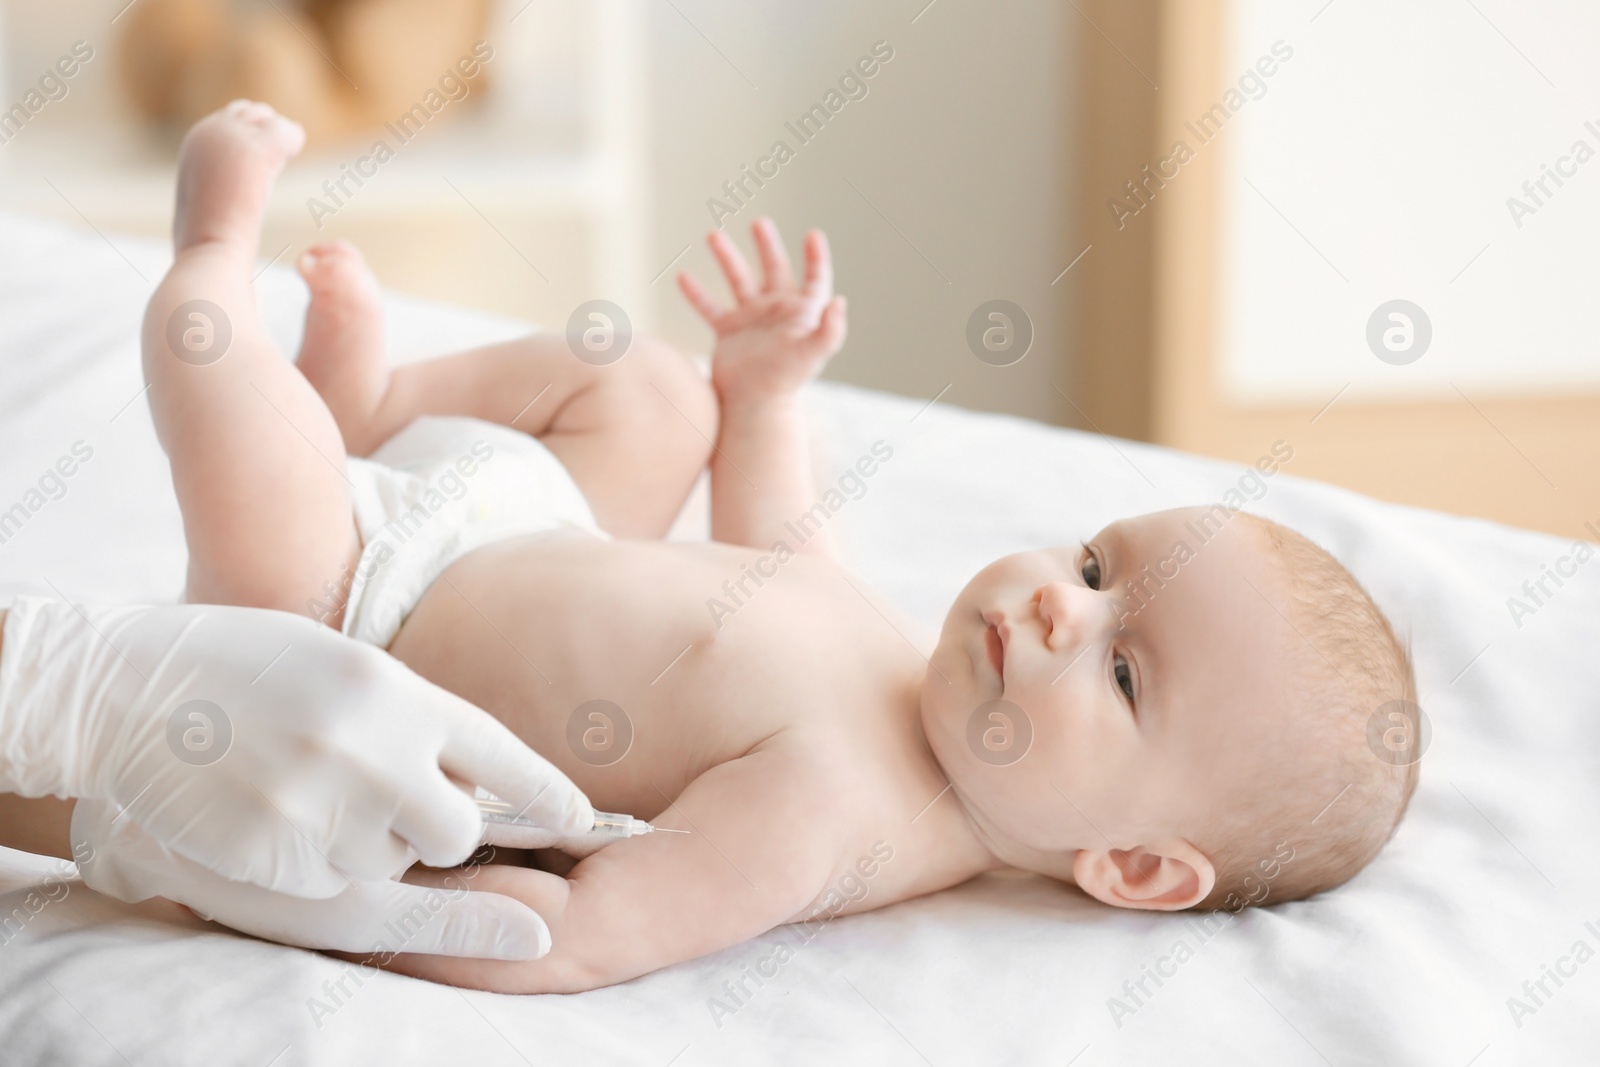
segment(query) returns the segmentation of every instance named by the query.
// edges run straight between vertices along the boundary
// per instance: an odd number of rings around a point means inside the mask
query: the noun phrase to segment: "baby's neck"
[[[953,788],[953,792],[976,839],[994,859],[994,866],[1014,868],[1048,876],[1070,884],[1075,884],[1072,868],[1077,854],[1076,850],[1060,851],[1044,851],[1021,844],[1000,832],[960,791]]]
[[[992,870],[1015,868],[1045,875],[1075,885],[1071,867],[1077,852],[1044,852],[1021,845],[1000,832],[958,788],[945,770],[927,736],[919,714],[917,721],[917,739],[933,765],[945,779],[950,796],[942,796],[929,808],[944,808],[944,832],[940,837],[941,847],[972,867],[972,876]]]
[[[1014,868],[1048,876],[1070,884],[1076,884],[1072,869],[1078,850],[1044,851],[1021,844],[999,830],[967,796],[954,785],[954,779],[945,769],[928,737],[920,713],[917,719],[918,740],[947,782],[957,816],[951,819],[958,831],[950,847],[957,851],[972,849],[980,852],[988,861],[973,874],[987,870]]]

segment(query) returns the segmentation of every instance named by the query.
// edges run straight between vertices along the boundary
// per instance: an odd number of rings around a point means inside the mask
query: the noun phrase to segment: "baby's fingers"
[[[770,217],[763,217],[752,224],[752,234],[759,252],[766,282],[764,292],[788,291],[794,284],[789,260],[777,227]]]
[[[723,231],[711,231],[708,243],[720,265],[737,302],[742,303],[754,296],[757,290],[747,264],[731,240]]]
[[[804,291],[807,301],[814,307],[820,307],[828,302],[832,295],[833,285],[833,271],[828,241],[824,233],[817,229],[807,233],[804,243],[805,275]]]
[[[846,298],[840,296],[832,299],[823,312],[818,326],[806,339],[805,346],[815,352],[821,352],[830,356],[842,346],[847,331]]]
[[[726,313],[725,309],[712,297],[696,277],[686,271],[678,275],[678,282],[680,290],[691,305],[713,329]]]

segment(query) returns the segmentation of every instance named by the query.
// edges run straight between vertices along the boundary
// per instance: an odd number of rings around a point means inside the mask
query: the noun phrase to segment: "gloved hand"
[[[130,818],[120,817],[115,804],[101,800],[81,800],[75,805],[71,826],[72,848],[83,880],[91,889],[130,902],[158,896],[182,902],[202,917],[255,936],[305,947],[365,954],[426,953],[522,960],[543,956],[550,948],[549,929],[537,914],[517,900],[498,894],[470,891],[477,870],[470,866],[454,874],[453,887],[442,890],[388,880],[353,881],[338,895],[321,900],[296,897],[229,880],[169,850]]]
[[[561,836],[585,832],[594,819],[588,802],[568,779],[480,709],[424,681],[377,649],[348,640],[302,616],[245,608],[197,605],[150,608],[84,608],[36,598],[20,598],[7,613],[0,653],[0,791],[110,800],[167,850],[227,879],[310,899],[342,896],[356,883],[389,880],[418,857],[431,866],[450,866],[467,859],[483,835],[482,818],[470,795],[451,780],[482,786]],[[186,904],[184,892],[159,892]]]

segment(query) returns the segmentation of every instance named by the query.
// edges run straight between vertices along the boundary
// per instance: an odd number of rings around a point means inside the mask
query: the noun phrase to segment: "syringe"
[[[656,827],[650,823],[625,814],[595,811],[595,825],[589,833],[593,835],[620,838],[624,838],[657,832],[680,833],[689,833],[689,831]]]
[[[593,828],[584,836],[617,839],[659,832],[687,834],[691,831],[655,827],[650,823],[627,814],[603,812],[596,810]],[[479,797],[476,801],[485,821],[495,823],[533,829],[543,829],[539,824],[515,813],[509,803],[495,797]]]

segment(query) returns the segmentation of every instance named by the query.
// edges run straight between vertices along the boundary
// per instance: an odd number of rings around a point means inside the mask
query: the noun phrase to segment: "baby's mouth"
[[[982,618],[986,625],[985,638],[985,643],[988,659],[996,674],[1003,679],[1004,657],[1004,643],[999,628],[1003,621],[1000,617],[985,613]]]

